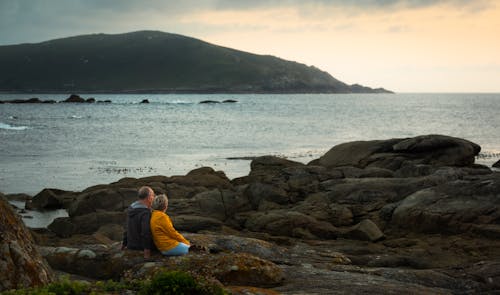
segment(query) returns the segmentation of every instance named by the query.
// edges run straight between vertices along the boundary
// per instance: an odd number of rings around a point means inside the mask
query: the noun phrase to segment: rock
[[[89,98],[84,101],[87,103],[95,103],[96,102],[95,98]]]
[[[145,99],[141,101],[141,104],[146,104],[150,103],[148,99]]]
[[[91,234],[95,232],[103,226],[111,224],[123,225],[126,219],[126,213],[122,211],[117,212],[109,211],[101,211],[73,217],[60,217],[55,219],[47,228],[61,237],[68,237],[75,234]]]
[[[222,103],[237,103],[238,101],[237,100],[230,99],[222,101]]]
[[[10,194],[4,195],[5,198],[10,201],[20,201],[25,202],[31,200],[32,198],[31,196],[23,193],[18,193],[20,194]],[[1,192],[0,194],[1,196]]]
[[[202,192],[196,195],[194,198],[198,204],[200,215],[211,217],[224,221],[234,216],[238,212],[251,210],[251,207],[248,201],[248,198],[239,195],[229,190],[221,190],[220,189]]]
[[[50,209],[60,209],[64,208],[70,204],[75,198],[75,193],[73,192],[47,188],[48,189],[44,189],[32,198],[31,203],[31,207],[35,209],[41,210]]]
[[[245,191],[245,195],[251,204],[254,209],[257,209],[262,200],[268,201],[283,205],[288,203],[290,200],[288,196],[286,191],[279,187],[273,185],[257,182],[249,185]]]
[[[86,101],[78,95],[74,94],[72,94],[72,95],[62,102],[67,103],[85,103]]]
[[[68,214],[71,216],[77,216],[97,212],[97,210],[116,211],[120,212],[126,209],[131,203],[137,199],[137,189],[129,188],[114,188],[106,187],[108,188],[85,191],[78,195],[75,200],[68,208]]]
[[[123,237],[124,228],[122,225],[116,224],[110,223],[112,224],[105,224],[98,228],[99,229],[95,232],[97,233],[108,238],[113,241],[122,241]]]
[[[198,232],[204,230],[219,230],[223,225],[221,221],[217,219],[208,217],[197,216],[191,215],[174,215],[176,216],[171,216],[174,227],[179,231]]]
[[[294,237],[309,239],[335,239],[338,233],[338,231],[331,223],[319,221],[312,217],[298,212],[285,210],[274,210],[267,212],[257,212],[250,215],[245,222],[245,226],[248,230],[258,232],[266,232],[274,235]]]
[[[292,208],[295,211],[297,211],[315,218],[321,221],[325,221],[329,222],[335,226],[347,226],[353,224],[353,213],[347,206],[339,204],[328,202],[327,194],[323,193],[317,193],[311,195],[307,197],[305,201]]]
[[[194,187],[201,186],[210,189],[216,188],[223,189],[228,189],[232,187],[232,185],[230,181],[225,174],[221,171],[216,171],[209,167],[203,167],[191,171],[185,176],[174,176],[170,177],[168,181],[167,186],[171,183],[175,183],[180,185]]]
[[[497,195],[500,190],[500,174],[497,173],[489,175],[479,176],[470,180],[458,180],[442,184],[435,187],[424,189],[416,192],[405,198],[393,212],[391,223],[401,228],[414,230],[419,232],[434,233],[459,233],[467,231],[476,231],[481,232],[480,227],[488,225],[497,225],[500,214],[500,200]]]
[[[38,98],[31,98],[29,99],[25,99],[27,100],[20,99],[5,101],[3,102],[6,103],[20,104],[29,103],[52,103],[56,101],[50,100],[43,101]]]
[[[39,253],[36,247],[32,236],[29,231],[11,208],[7,201],[1,196],[0,198],[0,292],[21,287],[25,288],[44,285],[52,282],[55,278],[54,274],[49,266]]]
[[[204,101],[200,101],[199,104],[215,104],[220,103],[219,101],[209,100],[202,100]]]
[[[108,247],[101,245],[89,245],[84,248],[52,247],[40,247],[43,255],[54,269],[61,270],[73,274],[82,275],[96,279],[117,279],[126,271],[125,277],[132,277],[136,279],[144,279],[159,270],[172,270],[189,271],[207,278],[214,278],[226,284],[256,286],[274,286],[282,284],[284,279],[282,270],[278,266],[271,262],[250,254],[242,253],[227,253],[211,254],[190,252],[188,256],[174,257],[163,257],[159,254],[154,254],[151,262],[145,262],[140,251],[120,251],[118,247]]]
[[[265,181],[281,173],[282,170],[286,168],[300,166],[304,166],[304,164],[297,162],[288,160],[283,158],[272,156],[262,156],[254,159],[250,164],[251,168],[249,175],[250,178],[255,181],[260,179]]]
[[[359,168],[350,166],[345,166],[343,167],[339,167],[334,169],[333,171],[337,171],[341,172],[344,178],[389,178],[394,177],[394,172],[390,170],[382,168],[372,167],[368,167],[364,169]]]
[[[385,237],[382,232],[375,223],[368,219],[365,219],[356,225],[348,231],[342,234],[343,237],[353,239],[364,240],[368,241],[375,242]]]
[[[335,146],[319,159],[318,163],[323,166],[331,168],[331,167],[352,166],[360,168],[375,167],[396,171],[406,164],[420,165],[422,164],[436,166],[469,166],[473,164],[475,156],[479,153],[480,149],[478,145],[466,140],[442,135],[425,135],[412,138],[368,141],[361,141],[345,143]]]
[[[112,101],[110,100],[98,100],[97,103],[112,103]]]
[[[499,168],[500,168],[500,160],[499,160],[493,164],[492,167]]]

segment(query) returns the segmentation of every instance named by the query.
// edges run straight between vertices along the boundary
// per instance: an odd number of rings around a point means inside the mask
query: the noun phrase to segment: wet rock
[[[141,104],[146,104],[150,103],[148,99],[145,99],[141,101]]]
[[[492,167],[499,168],[500,168],[500,160],[499,160],[493,164]]]
[[[32,235],[12,209],[6,200],[0,196],[0,288],[0,292],[21,287],[30,287],[44,285],[53,281],[55,277],[52,270],[39,253],[35,245]]]
[[[96,102],[95,98],[89,98],[84,101],[87,103],[95,103]]]
[[[237,100],[230,99],[222,101],[222,103],[237,103],[238,101]]]

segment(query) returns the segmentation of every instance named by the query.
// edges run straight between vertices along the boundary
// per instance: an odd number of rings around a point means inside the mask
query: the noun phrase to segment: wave
[[[0,122],[0,129],[13,130],[25,130],[29,128],[28,126],[12,126],[12,125]]]
[[[67,118],[71,119],[81,119],[84,117],[82,116],[73,115]]]

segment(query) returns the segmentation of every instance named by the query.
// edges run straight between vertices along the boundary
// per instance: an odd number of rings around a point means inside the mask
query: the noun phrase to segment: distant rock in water
[[[45,100],[43,101],[38,98],[32,98],[28,99],[18,99],[14,100],[0,101],[0,103],[8,103],[17,104],[34,103],[54,103],[57,101],[51,100]]]
[[[110,100],[101,100],[97,101],[97,103],[112,103],[112,101]]]
[[[88,103],[95,103],[96,102],[95,98],[88,98],[88,100],[87,98],[85,102]]]
[[[229,99],[228,100],[224,100],[223,103],[236,103],[239,101],[235,100]]]
[[[148,99],[145,99],[141,101],[141,104],[146,104],[150,103]]]
[[[201,104],[215,104],[220,103],[219,101],[209,100],[205,100],[203,101],[198,102]]]
[[[78,95],[72,94],[73,95],[69,95],[71,96],[62,102],[69,103],[85,103],[86,101],[86,100],[82,98]]]

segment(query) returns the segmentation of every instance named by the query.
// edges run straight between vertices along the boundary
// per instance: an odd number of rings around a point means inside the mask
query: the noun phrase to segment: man
[[[150,187],[144,186],[138,190],[138,200],[131,204],[127,211],[127,216],[126,229],[124,232],[124,236],[122,245],[122,249],[143,250],[144,252],[144,258],[148,259],[151,255],[151,250],[154,246],[150,228],[151,206],[155,195],[153,190]]]

